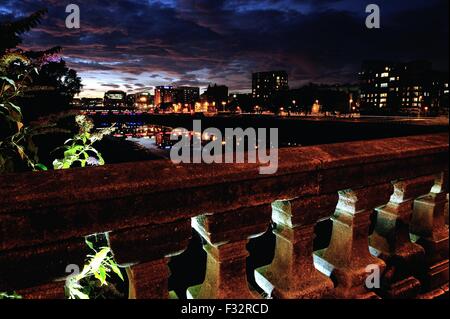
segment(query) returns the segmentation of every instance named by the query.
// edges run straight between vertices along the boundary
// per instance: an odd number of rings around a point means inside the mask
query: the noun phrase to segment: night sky
[[[285,68],[289,72],[291,88],[309,82],[333,83],[338,82],[356,82],[361,63],[366,59],[383,59],[400,60],[429,59],[436,69],[448,71],[449,39],[448,0],[207,0],[69,0],[0,0],[0,22],[29,13],[41,8],[49,8],[49,14],[40,26],[25,36],[23,47],[29,49],[43,49],[58,45],[64,46],[63,57],[82,77],[85,88],[82,96],[102,96],[101,92],[115,88],[132,91],[163,84],[206,86],[210,83],[227,84],[232,91],[248,91],[251,87],[251,72]],[[370,30],[365,27],[365,6],[376,2],[381,8],[381,30]],[[81,30],[65,29],[65,6],[71,3],[79,4],[81,11]]]

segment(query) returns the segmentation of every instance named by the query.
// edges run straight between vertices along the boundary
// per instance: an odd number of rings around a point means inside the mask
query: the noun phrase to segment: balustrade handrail
[[[103,167],[32,173],[0,175],[0,251],[20,247],[116,229],[121,229],[149,224],[160,224],[205,213],[215,213],[245,206],[256,206],[279,199],[326,193],[342,189],[366,186],[402,178],[424,175],[445,170],[448,166],[449,134],[443,133],[417,136],[284,149],[279,150],[279,169],[275,175],[259,175],[259,164],[241,164],[237,165],[217,164],[212,165],[200,164],[175,165],[169,161],[155,161],[109,165]],[[42,233],[51,233],[58,220],[66,226],[68,233],[52,233],[52,238]],[[40,225],[34,231],[32,226],[52,216],[57,219],[46,225]],[[380,163],[388,165],[393,171],[380,171]],[[303,189],[294,184],[303,179]],[[411,167],[404,167],[408,160],[412,160]],[[242,186],[251,187],[246,191]],[[141,215],[142,221],[137,220]],[[62,230],[56,227],[55,231]]]
[[[95,233],[112,232],[113,251],[121,264],[154,262],[154,269],[164,269],[165,264],[159,259],[186,248],[190,234],[190,219],[199,216],[215,216],[207,219],[198,218],[194,226],[213,246],[229,239],[241,250],[245,245],[237,239],[248,233],[248,237],[259,234],[270,221],[268,206],[275,201],[314,197],[320,207],[321,196],[333,203],[336,192],[348,189],[357,190],[362,188],[382,192],[390,191],[384,186],[394,181],[448,172],[449,148],[449,133],[434,134],[284,149],[279,149],[279,169],[275,175],[259,175],[259,164],[188,164],[176,165],[169,161],[155,161],[108,165],[103,167],[5,175],[0,176],[0,271],[6,268],[7,276],[0,275],[0,287],[28,287],[25,281],[41,276],[33,285],[56,279],[56,273],[61,274],[64,264],[73,260],[82,262],[84,251],[82,238]],[[308,212],[307,220],[310,226],[325,215],[323,210]],[[20,279],[8,278],[15,271],[14,263],[20,264],[20,271],[28,272]],[[228,226],[238,215],[242,233]],[[27,270],[27,259],[45,271]],[[245,258],[243,251],[239,258]]]

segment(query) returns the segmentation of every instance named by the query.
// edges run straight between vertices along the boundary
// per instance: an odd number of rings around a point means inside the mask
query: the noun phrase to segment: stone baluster
[[[382,260],[371,255],[369,251],[368,237],[369,237],[370,218],[374,209],[388,202],[393,189],[391,184],[381,184],[383,185],[372,186],[359,189],[340,191],[337,208],[332,217],[333,225],[333,229],[331,241],[329,247],[323,250],[314,253],[316,267],[324,273],[330,276],[335,283],[336,287],[333,292],[333,297],[338,298],[356,298],[360,299],[377,297],[374,293],[369,291],[367,285],[367,280],[372,273],[368,270],[378,269],[378,273],[382,274],[385,268],[385,264]]]
[[[109,234],[109,243],[116,261],[122,267],[127,267],[127,271],[129,283],[129,299],[167,299],[176,296],[168,291],[168,280],[170,273],[168,266],[169,257],[182,253],[188,246],[192,233],[190,219],[185,219],[177,222],[165,224],[140,227],[124,230],[114,231]]]
[[[249,287],[246,268],[246,259],[249,255],[246,246],[250,238],[256,237],[265,233],[269,227],[271,210],[270,205],[245,208],[225,213],[198,216],[192,220],[192,226],[206,241],[204,248],[207,254],[207,263],[205,279],[203,284],[188,289],[187,295],[189,299],[257,299],[262,297],[259,294]]]
[[[313,246],[315,236],[314,232],[317,221],[331,215],[336,207],[338,196],[333,194],[308,198],[301,198],[288,201],[278,201],[272,204],[272,218],[276,226],[274,232],[277,241],[274,260],[271,265],[255,270],[255,277],[258,284],[271,297],[277,299],[318,299],[327,295],[334,286],[331,280],[316,269],[313,260]]]
[[[448,183],[448,171],[436,176],[435,183],[430,193],[415,200],[413,216],[411,224],[411,239],[416,243],[424,247],[426,255],[426,268],[421,279],[423,285],[426,290],[437,289],[446,283],[448,286],[449,274],[449,229],[445,222],[445,207],[447,203]]]
[[[415,278],[419,273],[424,260],[424,249],[419,245],[412,243],[410,239],[409,230],[413,208],[414,200],[418,197],[428,193],[433,185],[434,181],[434,176],[426,176],[402,181],[394,182],[394,192],[388,204],[377,209],[377,219],[374,232],[369,240],[370,248],[373,255],[382,259],[386,262],[387,268],[383,280],[382,288],[379,292],[383,297],[392,299],[403,298],[413,298],[420,292],[420,282]]]

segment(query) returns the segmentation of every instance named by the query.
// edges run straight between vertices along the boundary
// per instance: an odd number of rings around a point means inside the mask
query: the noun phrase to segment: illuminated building
[[[280,92],[287,92],[289,89],[288,80],[288,76],[287,72],[283,71],[273,71],[269,72],[265,72],[253,73],[252,78],[252,92],[253,98],[263,101],[268,101],[275,95]]]
[[[200,88],[198,87],[179,87],[175,89],[175,102],[180,104],[185,107],[193,108],[196,105],[194,104],[200,101]]]
[[[107,91],[104,96],[104,107],[107,109],[111,110],[113,109],[118,110],[123,109],[127,107],[127,96],[125,92],[116,90],[110,90],[112,91]]]
[[[161,104],[168,103],[173,103],[175,99],[175,93],[176,93],[173,87],[171,86],[157,86],[155,89],[155,93],[154,102],[155,106],[160,106]]]
[[[432,66],[430,62],[424,61],[416,61],[408,63],[395,63],[383,61],[371,61],[363,63],[363,69],[360,74],[361,90],[361,107],[364,113],[414,114],[416,115],[423,114],[425,109],[437,113],[443,107],[445,107],[445,86],[449,84],[446,76],[432,70]],[[448,90],[447,92],[447,109],[448,107]]]

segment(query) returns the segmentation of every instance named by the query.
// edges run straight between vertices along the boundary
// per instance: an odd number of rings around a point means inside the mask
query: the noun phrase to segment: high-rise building
[[[262,101],[268,101],[278,93],[281,92],[285,92],[289,91],[288,76],[287,72],[283,71],[272,71],[266,72],[253,73],[252,78],[252,92],[253,98],[258,99]]]
[[[425,61],[417,61],[406,63],[397,63],[382,61],[370,61],[364,63],[362,72],[360,73],[361,95],[361,108],[363,112],[374,112],[398,114],[411,114],[438,113],[440,108],[444,107],[445,87],[447,84],[447,98],[448,96],[448,80],[447,78],[432,70],[432,63]]]
[[[198,87],[179,87],[175,89],[175,102],[181,104],[185,106],[193,107],[196,103],[200,101],[200,88]]]
[[[171,86],[157,86],[155,89],[155,96],[154,100],[155,106],[159,106],[164,103],[173,103],[175,99],[175,91],[173,87]]]

